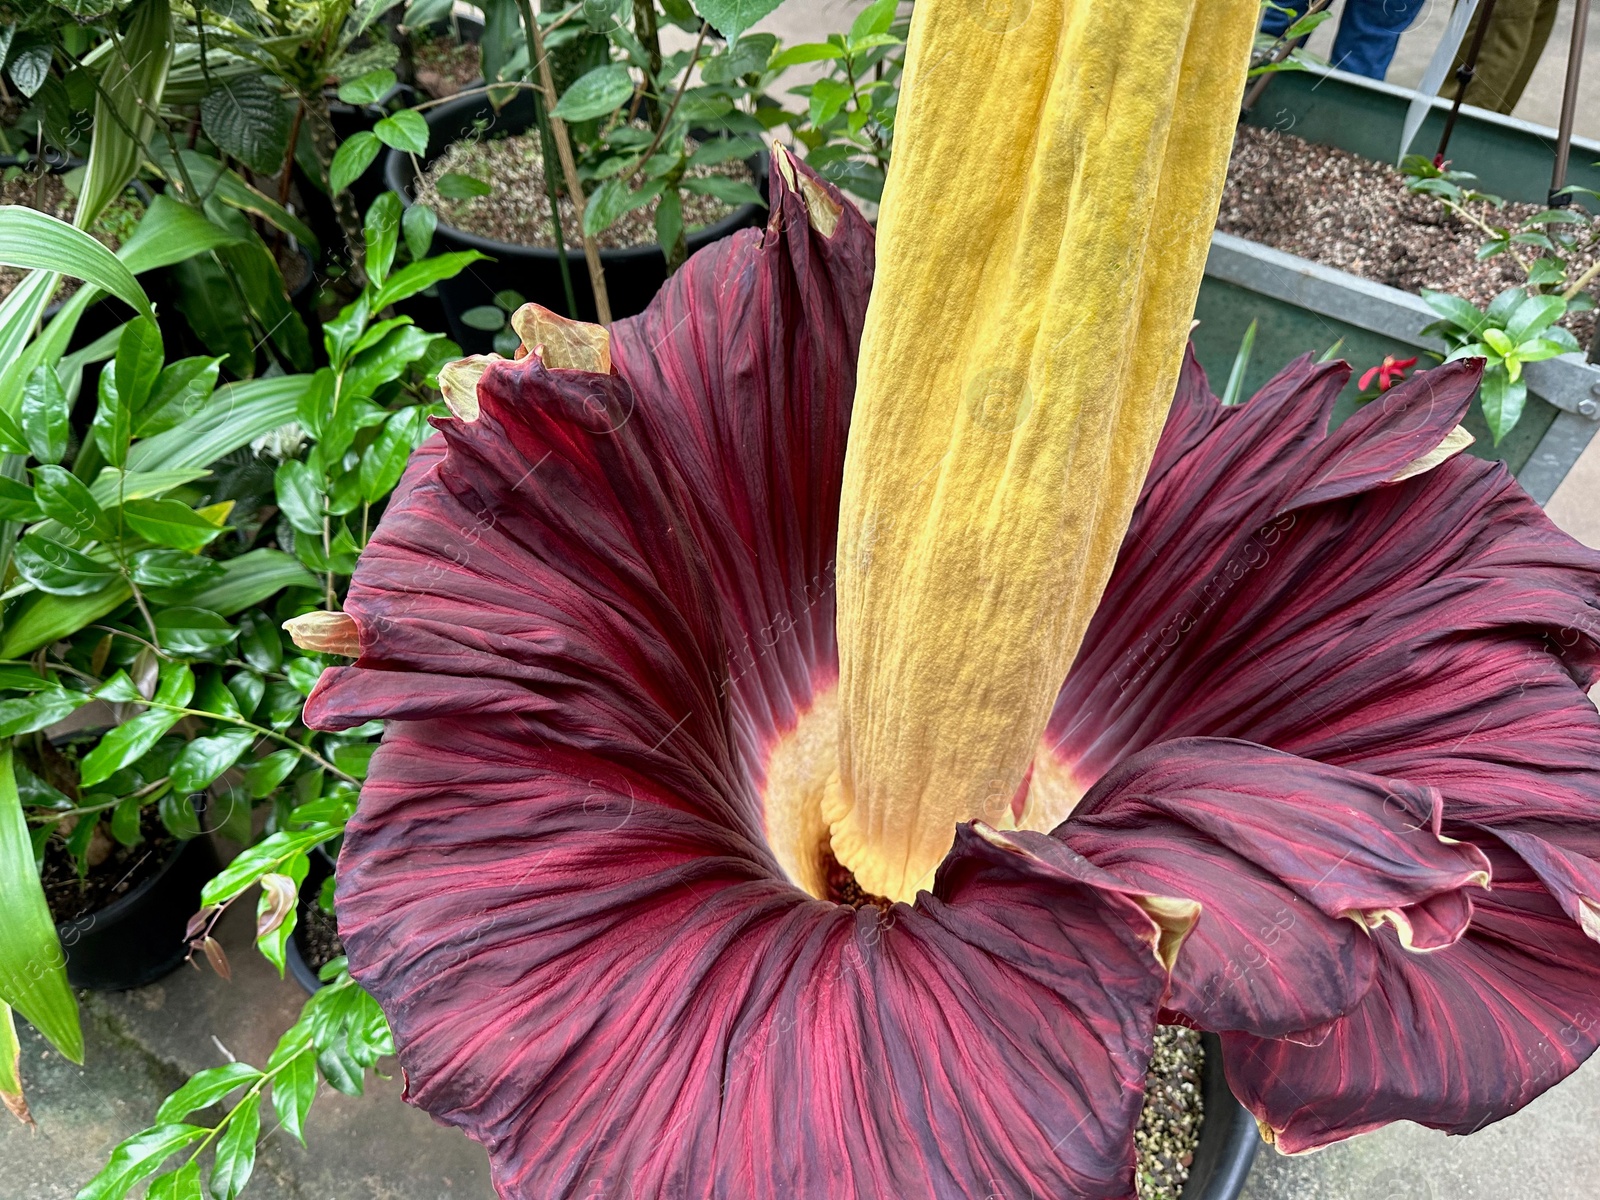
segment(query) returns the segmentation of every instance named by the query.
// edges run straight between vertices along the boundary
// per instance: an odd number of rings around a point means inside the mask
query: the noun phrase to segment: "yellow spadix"
[[[844,484],[839,542],[840,772],[823,801],[834,854],[868,892],[903,900],[930,884],[961,820],[1028,825],[1030,812],[1014,815],[1046,717],[1106,583],[1171,399],[1220,196],[1257,13],[1256,0],[1010,0],[917,0],[879,232],[876,276],[865,328]]]

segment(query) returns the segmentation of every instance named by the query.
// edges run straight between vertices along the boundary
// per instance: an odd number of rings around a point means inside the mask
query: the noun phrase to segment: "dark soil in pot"
[[[110,842],[111,848],[80,881],[74,860],[59,837],[50,839],[41,876],[64,951],[69,982],[76,987],[98,990],[123,990],[145,985],[168,974],[185,960],[188,950],[184,934],[189,917],[199,908],[202,885],[220,868],[216,853],[207,835],[181,842],[166,830],[152,804],[141,813],[141,840],[132,847]]]
[[[323,966],[344,954],[344,949],[338,934],[334,916],[322,908],[320,898],[325,881],[332,877],[335,863],[320,846],[310,854],[310,868],[300,888],[296,925],[286,945],[286,964],[289,971],[309,993],[324,985],[317,974]]]
[[[437,288],[448,319],[452,338],[469,354],[493,349],[493,332],[474,328],[461,319],[470,310],[494,305],[496,294],[511,292],[565,315],[567,307],[557,252],[548,246],[517,244],[455,227],[442,211],[434,240],[434,253],[476,249],[495,260],[477,263]],[[496,113],[484,96],[462,96],[429,112],[430,142],[423,173],[460,141],[484,142],[526,132],[534,122],[534,103],[525,91]],[[612,315],[619,318],[641,312],[666,280],[666,260],[659,247],[652,242],[601,249]],[[765,207],[752,204],[736,208],[709,226],[687,232],[689,254],[741,228],[755,226],[765,220]],[[575,231],[565,249],[580,320],[597,320],[581,245]],[[410,156],[391,150],[385,159],[388,184],[409,206],[422,184]],[[748,164],[758,189],[765,191],[765,155]],[[548,202],[540,186],[538,195],[527,196],[527,207],[548,217]]]
[[[1456,294],[1482,306],[1505,288],[1525,283],[1525,273],[1506,255],[1479,261],[1475,254],[1487,235],[1449,212],[1434,198],[1407,192],[1402,174],[1394,167],[1271,129],[1242,124],[1238,129],[1217,225],[1218,229],[1415,294],[1424,287]],[[1489,224],[1511,226],[1543,209],[1540,205],[1512,202],[1497,210],[1474,206]],[[1561,322],[1583,346],[1592,338],[1595,313],[1572,313]],[[1593,259],[1575,262],[1573,278]],[[1600,300],[1600,286],[1591,289]]]

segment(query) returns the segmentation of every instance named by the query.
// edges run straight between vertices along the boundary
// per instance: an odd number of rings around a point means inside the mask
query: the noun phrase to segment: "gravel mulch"
[[[298,922],[293,935],[299,943],[302,956],[313,972],[319,971],[322,966],[345,953],[344,948],[338,934],[335,917],[322,909],[314,892],[301,901]]]
[[[1187,1182],[1203,1118],[1201,1082],[1203,1051],[1199,1032],[1174,1025],[1157,1028],[1154,1054],[1147,1073],[1145,1101],[1135,1138],[1139,1161],[1137,1188],[1138,1200],[1178,1200]]]
[[[446,149],[417,182],[417,199],[433,208],[441,220],[454,228],[510,244],[553,248],[548,201],[538,134],[530,133],[490,140],[457,142]],[[654,220],[656,205],[654,200],[621,216],[595,239],[601,248],[620,248],[653,244],[656,240]],[[711,196],[683,193],[683,218],[686,231],[712,224],[733,212],[735,207]],[[437,181],[447,173],[464,174],[490,184],[489,195],[459,200],[438,195]],[[737,160],[692,170],[687,174],[698,177],[723,176],[754,185],[756,181],[746,162]],[[570,249],[581,244],[581,231],[570,201],[564,194],[559,198],[564,244]]]
[[[1508,255],[1480,261],[1474,255],[1485,239],[1481,231],[1447,211],[1435,198],[1408,193],[1399,170],[1340,149],[1319,145],[1276,130],[1240,125],[1217,223],[1221,230],[1412,293],[1425,287],[1457,294],[1483,306],[1504,288],[1524,283],[1525,276]],[[1480,213],[1490,224],[1510,226],[1542,210],[1540,205],[1514,202]],[[1592,338],[1595,316],[1590,312],[1569,315],[1562,323],[1584,346]],[[1578,263],[1574,276],[1589,264]]]

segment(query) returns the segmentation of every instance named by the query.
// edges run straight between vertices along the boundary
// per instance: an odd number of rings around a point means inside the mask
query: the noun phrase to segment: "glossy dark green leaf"
[[[128,796],[118,803],[111,813],[109,824],[112,837],[124,846],[133,846],[138,844],[142,837],[141,830],[141,799],[136,796]]]
[[[263,799],[271,795],[290,774],[301,756],[295,750],[283,749],[268,755],[250,765],[245,774],[245,786],[252,798]]]
[[[759,192],[750,183],[721,176],[684,178],[681,185],[686,191],[713,196],[727,204],[734,205],[755,204],[761,206],[764,202]]]
[[[319,482],[309,465],[299,460],[288,460],[281,464],[275,474],[275,488],[277,503],[286,520],[299,533],[320,536],[323,528],[323,496]]]
[[[26,696],[0,700],[0,738],[7,738],[44,729],[63,719],[89,700],[86,694],[69,691],[54,684]]]
[[[114,364],[116,389],[120,402],[136,413],[144,407],[161,372],[164,359],[164,347],[159,329],[152,321],[139,317],[126,323],[119,339]]]
[[[435,187],[438,194],[449,199],[466,200],[489,195],[493,189],[490,184],[473,176],[453,172],[443,174],[436,180]]]
[[[139,551],[132,555],[129,562],[130,572],[135,582],[142,588],[165,590],[197,587],[217,578],[224,573],[224,565],[213,560],[175,549],[156,548]]]
[[[201,1181],[201,1164],[196,1158],[177,1170],[157,1177],[151,1181],[145,1200],[203,1200]]]
[[[420,409],[405,409],[390,416],[378,436],[363,454],[359,470],[361,497],[369,503],[377,501],[390,492],[397,483],[414,448],[421,436],[427,429],[425,412]]]
[[[346,371],[343,390],[345,394],[360,397],[370,396],[379,386],[396,378],[412,363],[423,357],[437,336],[412,326],[391,330],[377,343],[354,357]]]
[[[180,714],[161,709],[149,709],[106,733],[99,744],[84,757],[80,764],[80,781],[82,786],[91,787],[143,756],[181,718]]]
[[[39,590],[57,596],[86,596],[98,592],[119,575],[114,567],[91,558],[82,553],[36,534],[31,534],[22,538],[13,550],[13,562],[19,574]]]
[[[32,488],[20,481],[0,475],[0,520],[31,522],[41,519],[43,514],[39,507]]]
[[[648,182],[636,190],[630,190],[623,178],[614,177],[604,181],[591,195],[584,209],[583,228],[586,235],[595,237],[626,212],[647,205],[663,191],[664,183],[659,179]]]
[[[276,671],[283,661],[282,637],[277,623],[266,612],[245,612],[239,623],[241,632],[239,647],[243,660],[261,672]]]
[[[201,831],[198,817],[187,793],[169,791],[161,797],[159,804],[159,814],[166,830],[180,840],[189,840],[200,835]]]
[[[201,899],[205,906],[225,903],[259,881],[262,875],[278,870],[292,858],[335,836],[340,832],[337,827],[320,823],[304,830],[282,831],[272,834],[256,845],[245,850],[204,886]]]
[[[215,390],[220,365],[224,360],[220,357],[196,356],[179,360],[165,367],[158,376],[147,403],[135,414],[134,433],[136,437],[148,437],[176,427],[202,409]]]
[[[58,465],[46,464],[34,469],[34,497],[40,509],[45,515],[69,529],[81,539],[109,540],[115,536],[115,530],[85,484],[69,471]]]
[[[261,1093],[254,1092],[247,1095],[234,1111],[226,1131],[217,1144],[209,1188],[213,1200],[234,1200],[248,1183],[254,1168],[260,1125]]]
[[[217,577],[205,581],[200,590],[185,593],[182,603],[228,616],[260,603],[288,587],[313,588],[320,587],[320,583],[292,558],[280,550],[262,548],[223,562]]]
[[[114,467],[124,467],[132,430],[132,414],[117,392],[113,371],[102,370],[99,379],[99,401],[91,426],[93,434],[106,461]]]
[[[218,734],[196,738],[186,744],[172,764],[170,773],[174,790],[185,794],[199,791],[208,786],[237,762],[253,743],[256,736],[253,731],[245,729],[226,729]]]
[[[239,631],[217,613],[194,607],[179,607],[162,610],[156,614],[155,621],[163,648],[173,653],[199,655],[231,643]]]
[[[439,255],[416,262],[394,273],[377,293],[373,303],[379,309],[421,292],[441,281],[453,277],[472,264],[488,257],[477,251],[461,251]]]
[[[252,671],[242,670],[233,674],[227,681],[227,688],[232,695],[240,716],[246,718],[251,717],[259,706],[264,693],[265,681]]]
[[[125,502],[122,508],[123,519],[132,531],[150,542],[181,550],[197,550],[213,541],[224,529],[180,501],[171,499],[144,499]]]
[[[42,463],[59,463],[68,446],[70,405],[54,366],[44,365],[34,370],[23,387],[19,417],[19,427],[34,458]]]

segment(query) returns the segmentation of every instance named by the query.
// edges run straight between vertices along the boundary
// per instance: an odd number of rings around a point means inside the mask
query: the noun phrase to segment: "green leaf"
[[[696,7],[700,15],[730,42],[735,40],[747,29],[777,8],[780,0],[699,0]]]
[[[225,903],[259,881],[262,875],[277,871],[292,858],[339,834],[339,827],[319,822],[303,830],[276,832],[242,853],[203,886],[201,904],[208,906]]]
[[[566,121],[576,122],[594,119],[615,111],[633,95],[634,83],[628,69],[620,64],[613,63],[592,69],[575,80],[565,91],[552,111],[552,115]]]
[[[803,43],[784,49],[769,61],[768,70],[783,71],[800,64],[844,58],[846,53],[843,47],[830,43]]]
[[[263,73],[253,72],[221,79],[201,102],[201,127],[218,149],[242,162],[261,175],[276,175],[281,171],[288,147],[287,143],[293,112],[279,90],[267,81],[272,77]]]
[[[177,607],[162,610],[155,615],[156,627],[162,647],[172,653],[191,655],[205,655],[210,651],[229,644],[238,636],[238,630],[216,613],[195,607]]]
[[[379,435],[363,454],[359,469],[359,481],[362,498],[369,503],[377,501],[389,493],[398,482],[420,435],[427,429],[425,409],[412,408],[395,413],[389,417]]]
[[[364,1085],[364,1069],[345,1046],[337,1045],[322,1051],[317,1054],[317,1067],[332,1088],[348,1095],[362,1095]]]
[[[161,1124],[141,1132],[119,1144],[113,1151],[108,1164],[76,1195],[76,1200],[122,1200],[133,1186],[155,1172],[170,1155],[205,1136],[209,1131],[205,1128],[184,1124]]]
[[[262,1072],[248,1063],[231,1062],[220,1066],[206,1069],[197,1073],[164,1100],[155,1117],[155,1124],[167,1124],[181,1121],[192,1113],[215,1104],[236,1088],[250,1084],[262,1077]]]
[[[128,796],[119,802],[111,812],[110,827],[113,838],[121,844],[127,846],[137,845],[142,838],[141,829],[141,802],[137,796]]]
[[[308,1034],[297,1026],[289,1031],[280,1042],[268,1064],[270,1069],[280,1067],[272,1083],[274,1105],[283,1128],[304,1144],[304,1121],[315,1097],[317,1085],[315,1055],[311,1048]]]
[[[201,410],[214,392],[220,366],[224,360],[220,357],[196,356],[179,360],[165,367],[157,378],[147,403],[134,414],[134,434],[136,438],[148,437],[171,429]]]
[[[1565,314],[1567,305],[1565,300],[1559,295],[1538,295],[1529,297],[1517,306],[1505,327],[1505,333],[1512,343],[1521,343],[1537,335],[1548,326]]]
[[[48,77],[53,60],[52,48],[48,41],[41,39],[20,43],[7,64],[7,72],[23,95],[31,98],[38,93]]]
[[[503,310],[494,305],[480,305],[467,310],[461,316],[461,321],[469,327],[488,332],[498,331],[506,326],[507,318]]]
[[[238,761],[254,742],[256,734],[249,729],[229,729],[213,736],[195,738],[184,746],[170,768],[173,790],[185,794],[199,791],[207,787]]]
[[[268,755],[252,764],[246,772],[244,782],[249,795],[254,799],[264,799],[273,794],[293,770],[300,756],[295,750],[285,749]]]
[[[394,273],[374,297],[374,306],[380,309],[420,292],[443,280],[451,278],[473,263],[488,258],[477,250],[443,254],[414,263]]]
[[[1543,286],[1558,284],[1565,282],[1567,275],[1567,268],[1561,260],[1549,257],[1541,257],[1533,262],[1529,268],[1528,281],[1530,285]]]
[[[92,430],[95,440],[107,462],[119,468],[124,465],[132,435],[132,411],[122,400],[116,388],[113,371],[102,370],[98,383],[99,401],[92,423]]]
[[[205,467],[296,418],[296,403],[310,377],[303,375],[287,375],[228,385],[218,389],[198,414],[173,429],[138,443],[129,451],[127,468],[150,471]]]
[[[354,356],[345,373],[342,392],[346,396],[366,397],[383,384],[400,376],[410,364],[422,358],[438,335],[408,325],[390,331],[376,344]]]
[[[328,171],[330,192],[335,196],[344,191],[370,168],[382,146],[376,134],[362,129],[341,143],[332,160]]]
[[[0,476],[0,520],[30,522],[40,520],[42,515],[32,488],[19,481]]]
[[[1426,288],[1421,288],[1422,299],[1435,311],[1469,336],[1478,337],[1489,324],[1489,319],[1475,306],[1460,297]]]
[[[90,787],[103,781],[119,770],[141,758],[181,718],[180,714],[161,709],[149,709],[107,733],[98,745],[84,757],[80,764],[82,787]]]
[[[392,70],[381,68],[366,73],[344,83],[338,89],[337,96],[344,103],[359,107],[377,104],[397,85],[397,76]]]
[[[406,246],[413,260],[423,260],[430,250],[438,219],[432,208],[422,203],[414,203],[405,210],[402,219],[402,231]]]
[[[372,131],[380,142],[390,147],[419,156],[426,155],[428,147],[428,129],[425,118],[419,113],[408,109],[379,120]]]
[[[847,37],[852,44],[870,36],[886,34],[893,25],[897,12],[898,0],[875,0],[856,15]]]
[[[298,921],[298,893],[310,867],[307,857],[302,853],[291,858],[279,873],[270,873],[262,878],[261,891],[257,909],[257,949],[277,970],[280,978],[284,976],[286,944]]]
[[[40,647],[61,639],[112,612],[131,597],[131,590],[126,581],[118,577],[99,591],[70,597],[38,593],[24,598],[10,614],[0,639],[0,657],[15,657],[31,653]]]
[[[181,501],[170,499],[129,500],[122,508],[124,520],[135,533],[153,543],[182,550],[198,550],[216,538],[224,530]]]
[[[449,199],[464,200],[490,195],[493,189],[490,184],[473,176],[452,172],[441,175],[437,180],[435,186],[437,193]]]
[[[20,429],[34,458],[43,463],[60,463],[68,444],[70,406],[56,370],[50,365],[42,365],[34,370],[23,387],[20,412]]]
[[[324,498],[319,481],[309,465],[299,460],[287,460],[278,466],[275,476],[275,489],[278,505],[285,518],[297,532],[319,536],[323,531],[324,514]]]
[[[157,1177],[151,1183],[145,1200],[203,1200],[199,1159],[194,1159],[177,1170]]]
[[[234,1111],[226,1131],[218,1142],[210,1182],[210,1193],[214,1200],[234,1200],[247,1184],[253,1171],[260,1128],[259,1114],[261,1095],[257,1092],[248,1095]]]
[[[121,299],[142,315],[154,321],[154,312],[142,288],[127,267],[98,241],[64,222],[25,206],[7,205],[0,208],[0,264],[26,268],[40,268],[82,279]]]
[[[118,256],[134,274],[171,266],[202,253],[237,241],[237,235],[216,225],[201,212],[163,194],[157,194],[131,237],[118,252]]]
[[[366,215],[364,229],[366,248],[366,268],[374,287],[380,287],[392,264],[399,240],[399,227],[402,205],[399,195],[387,190],[372,202]]]
[[[729,205],[743,205],[747,204],[764,205],[764,201],[759,191],[747,182],[718,175],[700,177],[689,177],[682,180],[681,185],[686,191],[713,196]]]
[[[160,331],[153,322],[138,317],[126,324],[118,341],[114,368],[117,396],[131,412],[136,412],[145,406],[164,362],[164,349]]]
[[[130,557],[129,568],[133,581],[142,588],[160,590],[175,589],[193,586],[221,575],[224,567],[215,561],[177,550],[156,548],[139,551]]]
[[[1522,414],[1527,394],[1526,382],[1519,380],[1512,380],[1504,366],[1495,365],[1485,371],[1480,387],[1480,401],[1486,421],[1497,445],[1514,428]]]
[[[241,717],[250,718],[259,706],[265,690],[265,682],[260,676],[249,670],[242,670],[234,673],[227,681],[227,688],[233,696],[235,705]]]
[[[65,718],[90,699],[82,693],[68,691],[58,686],[50,686],[29,696],[0,700],[0,737],[11,737],[43,729]]]
[[[34,498],[42,512],[83,539],[107,540],[114,537],[114,530],[109,524],[104,513],[85,484],[65,468],[50,463],[34,469]]]
[[[186,596],[190,605],[226,616],[231,616],[261,603],[286,588],[320,588],[320,582],[288,554],[276,549],[261,548],[221,563],[221,575],[201,589]]]
[[[13,562],[19,574],[39,590],[57,596],[86,596],[97,592],[118,575],[114,567],[90,558],[82,553],[36,534],[30,534],[21,539],[13,551]]]
[[[629,190],[624,179],[615,177],[602,182],[590,196],[584,208],[583,229],[587,236],[596,236],[627,211],[644,206],[661,194],[665,183],[659,179],[648,182],[636,191]]]
[[[40,881],[14,775],[11,743],[0,743],[0,910],[6,917],[0,924],[0,1000],[22,1014],[63,1054],[75,1063],[83,1062],[83,1043],[77,1004],[65,976],[65,960]]]
[[[241,635],[239,645],[241,654],[245,662],[262,672],[276,671],[281,665],[283,660],[281,635],[277,622],[263,612],[246,612],[240,620]]]
[[[195,810],[187,794],[168,790],[161,798],[159,804],[159,813],[164,826],[173,837],[185,841],[200,836],[201,830]]]

